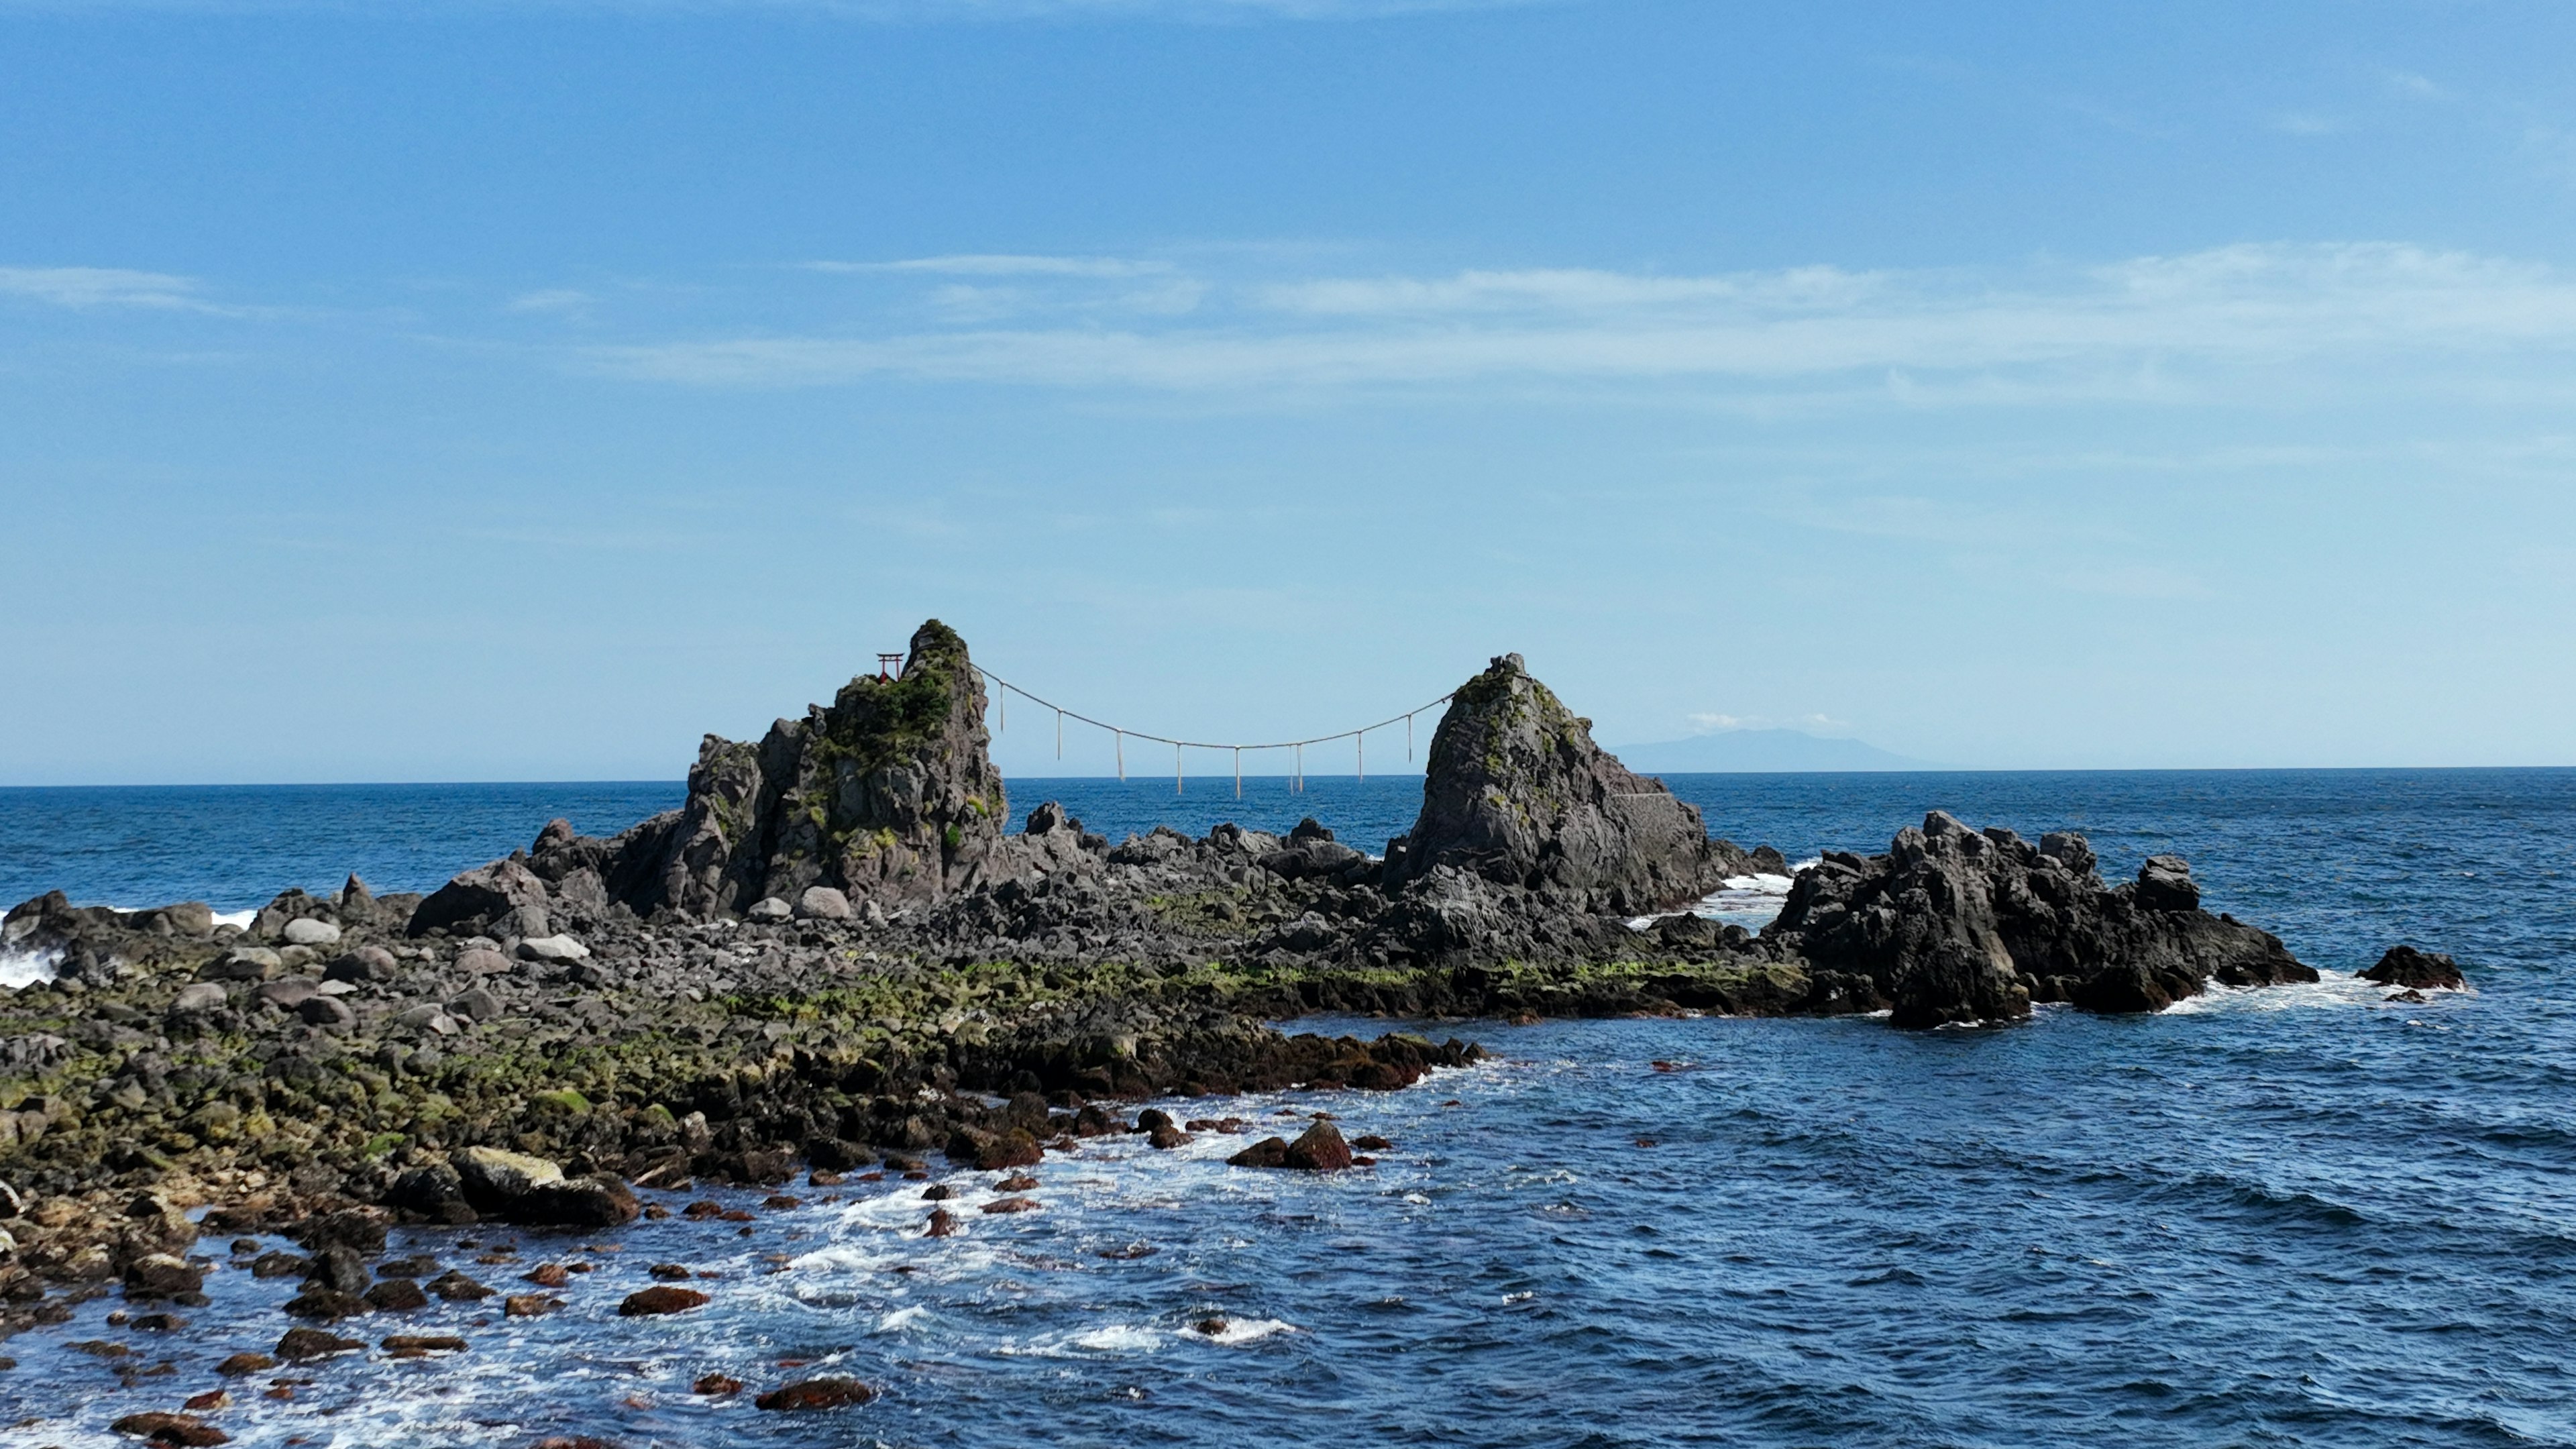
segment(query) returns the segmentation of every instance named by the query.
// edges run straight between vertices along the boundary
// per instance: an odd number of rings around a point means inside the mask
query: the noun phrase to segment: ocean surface
[[[1321,1179],[1225,1168],[1246,1137],[1209,1132],[1175,1153],[1107,1139],[1035,1169],[1041,1212],[984,1216],[997,1174],[955,1173],[963,1236],[925,1240],[922,1183],[852,1184],[769,1209],[757,1193],[695,1193],[757,1210],[749,1227],[670,1220],[591,1239],[445,1231],[397,1238],[504,1289],[535,1261],[589,1262],[557,1316],[516,1321],[465,1304],[355,1322],[361,1334],[460,1332],[472,1348],[441,1360],[343,1359],[249,1382],[215,1420],[244,1445],[523,1445],[552,1432],[635,1446],[1448,1444],[1453,1445],[2576,1445],[2576,770],[1673,776],[1719,834],[1804,859],[1827,847],[1872,850],[1934,806],[1979,824],[2086,830],[2115,878],[2158,851],[2189,857],[2213,907],[2268,926],[2329,977],[2317,986],[2214,994],[2153,1017],[2102,1020],[2055,1007],[2016,1027],[1903,1034],[1877,1020],[1434,1023],[1497,1056],[1397,1094],[1287,1094],[1170,1104],[1180,1116],[1295,1122],[1315,1110],[1395,1141],[1375,1168]],[[381,889],[417,889],[528,840],[551,814],[601,832],[677,801],[676,784],[0,792],[0,897],[53,888],[126,906],[194,896],[237,910],[290,883],[326,889],[354,868]],[[0,1343],[0,1443],[109,1445],[111,1419],[212,1387],[215,1360],[274,1342],[292,1282],[214,1273],[211,1306],[168,1340],[104,1325],[105,1299],[70,1324]],[[1371,850],[1410,822],[1419,779],[1311,780],[1308,793],[1091,781],[1014,781],[1015,805],[1056,797],[1104,834],[1233,818],[1277,829],[1309,812]],[[808,1373],[849,1373],[884,1390],[870,1406],[800,1418],[689,1390],[711,1370],[762,1388]],[[2476,991],[2399,1004],[2348,976],[2399,940],[2459,955]],[[683,1318],[621,1320],[614,1308],[661,1261],[714,1272],[712,1304]],[[111,1338],[176,1371],[120,1388],[115,1366],[63,1344]],[[1309,1019],[1302,1028],[1375,1033],[1393,1023]],[[256,1396],[275,1377],[299,1380],[290,1402]]]

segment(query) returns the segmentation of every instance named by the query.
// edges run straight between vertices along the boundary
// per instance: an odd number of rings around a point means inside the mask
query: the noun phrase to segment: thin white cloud
[[[522,294],[509,299],[503,310],[516,313],[538,313],[569,314],[584,311],[594,301],[588,293],[572,289],[543,289]]]
[[[1689,278],[1569,270],[1473,271],[1435,278],[1313,278],[1214,286],[1215,301],[1170,319],[1127,313],[1116,326],[998,328],[972,323],[943,331],[848,335],[736,336],[601,348],[582,354],[590,367],[641,379],[716,386],[815,386],[880,378],[1189,391],[1438,384],[1500,379],[1830,381],[1912,401],[2028,401],[2064,388],[2139,397],[2194,395],[2182,379],[2215,368],[2400,355],[2576,352],[2576,282],[2533,264],[2390,244],[2236,246],[2080,270],[2036,268],[2014,277],[1953,273],[1854,273],[1818,268]]]
[[[1783,717],[1762,715],[1742,716],[1725,713],[1691,713],[1686,716],[1694,736],[1742,730],[1787,728],[1809,733],[1821,731],[1844,731],[1850,728],[1849,722],[1820,713]]]
[[[141,308],[208,311],[217,310],[197,297],[198,285],[193,279],[165,273],[98,267],[0,267],[0,295],[28,299],[68,308]]]
[[[803,264],[807,270],[838,274],[919,273],[947,276],[1089,278],[1127,278],[1171,272],[1169,263],[1111,258],[1008,254],[962,254],[882,261],[816,261]]]

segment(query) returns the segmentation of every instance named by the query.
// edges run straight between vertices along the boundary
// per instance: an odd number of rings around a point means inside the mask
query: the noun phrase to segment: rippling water
[[[1499,1059],[1396,1094],[1323,1093],[1171,1103],[1185,1117],[1336,1113],[1344,1130],[1394,1139],[1377,1168],[1322,1179],[1224,1168],[1242,1138],[1210,1133],[1172,1154],[1113,1139],[1037,1168],[1039,1212],[985,1216],[998,1174],[955,1173],[963,1237],[926,1240],[920,1182],[809,1189],[751,1224],[644,1223],[601,1240],[506,1234],[520,1258],[593,1261],[556,1317],[515,1321],[466,1305],[355,1321],[354,1333],[461,1331],[473,1348],[445,1361],[340,1360],[284,1375],[313,1383],[216,1415],[239,1442],[267,1445],[523,1444],[543,1432],[589,1432],[626,1445],[1438,1443],[1484,1445],[2564,1444],[2576,1441],[2576,1021],[2567,980],[2576,942],[2576,771],[1680,778],[1720,831],[1792,853],[1872,845],[1934,803],[1981,823],[2089,828],[2110,869],[2165,848],[2191,855],[2216,907],[2271,926],[2330,977],[2318,986],[2220,994],[2153,1018],[2099,1019],[2053,1007],[2015,1028],[1904,1034],[1875,1021],[1658,1020],[1434,1027],[1483,1041]],[[21,1366],[0,1379],[0,1424],[38,1415],[8,1443],[106,1444],[109,1419],[210,1387],[216,1359],[275,1341],[292,1285],[228,1271],[175,1342],[100,1324],[112,1301],[3,1347]],[[799,1419],[688,1391],[712,1369],[764,1388],[803,1373],[850,1373],[885,1390],[874,1405]],[[2400,1005],[2344,975],[2399,938],[2457,951],[2478,991]],[[620,1320],[614,1307],[661,1260],[714,1271],[711,1306],[677,1319]],[[61,1345],[110,1338],[178,1371],[119,1389],[111,1366]],[[406,1241],[507,1289],[519,1267],[481,1266],[443,1230]],[[1071,804],[1100,828],[1122,807],[1114,784]],[[1388,1022],[1308,1022],[1304,1028],[1376,1032]]]

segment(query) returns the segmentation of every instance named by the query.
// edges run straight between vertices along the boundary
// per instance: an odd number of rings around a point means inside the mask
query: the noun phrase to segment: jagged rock
[[[780,720],[757,746],[707,736],[690,774],[688,803],[609,842],[541,838],[534,862],[543,874],[596,868],[611,895],[641,913],[667,908],[698,915],[740,911],[767,897],[794,901],[815,885],[838,889],[850,903],[933,901],[981,879],[1009,813],[1003,780],[987,756],[984,689],[961,638],[934,619],[916,631],[900,677],[859,676],[800,720]]]
[[[2416,990],[2441,989],[2466,990],[2465,978],[2455,960],[2448,954],[2422,951],[2402,944],[2390,948],[2377,964],[2359,974],[2365,980]]]
[[[1502,885],[1584,894],[1611,911],[1643,912],[1706,895],[1736,862],[1714,851],[1698,809],[1676,798],[1658,779],[1636,775],[1592,742],[1589,721],[1574,714],[1513,655],[1497,656],[1488,669],[1460,687],[1437,728],[1428,751],[1424,803],[1413,830],[1390,850],[1388,877],[1398,883],[1423,879],[1444,865]]]
[[[460,926],[486,924],[528,907],[542,915],[550,899],[546,883],[516,857],[464,872],[424,899],[410,917],[407,932],[415,938],[436,929],[455,933]]]
[[[1921,828],[1899,831],[1888,854],[1867,859],[1835,851],[1799,874],[1781,914],[1761,936],[1765,945],[1827,971],[1864,977],[1892,1003],[1892,1021],[1913,1028],[2027,1016],[2034,986],[2057,977],[2073,981],[2066,994],[2084,1009],[2111,1012],[2156,1010],[2202,990],[2213,979],[2235,986],[2317,979],[2270,934],[2199,909],[2187,866],[2177,857],[2157,856],[2142,869],[2139,884],[2107,889],[2094,869],[2094,854],[2080,836],[2052,833],[2035,849],[2008,828],[1973,831],[1944,812],[1934,811]]]

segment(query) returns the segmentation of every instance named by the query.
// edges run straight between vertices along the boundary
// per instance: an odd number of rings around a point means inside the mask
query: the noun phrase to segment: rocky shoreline
[[[62,1319],[69,1301],[118,1287],[138,1301],[189,1301],[207,1261],[188,1256],[200,1234],[286,1233],[305,1246],[306,1316],[320,1326],[376,1308],[368,1265],[389,1223],[613,1225],[642,1211],[631,1187],[921,1170],[926,1156],[1012,1172],[1106,1132],[1185,1133],[1139,1101],[1310,1086],[1394,1090],[1480,1055],[1464,1040],[1291,1036],[1266,1023],[1324,1010],[1423,1018],[1706,1012],[1772,1016],[1886,1013],[1898,1028],[2010,1021],[2051,1000],[2098,1012],[2154,1011],[2206,988],[2317,980],[2268,932],[2202,909],[2187,864],[2165,855],[2111,887],[2080,835],[1975,831],[1937,810],[1875,858],[1833,853],[1799,873],[1781,917],[1757,936],[1684,910],[1734,876],[1789,872],[1779,852],[1712,839],[1697,810],[1593,746],[1588,726],[1508,655],[1461,687],[1432,741],[1419,822],[1374,859],[1311,822],[1283,837],[1224,825],[1195,840],[1164,828],[1113,844],[1046,804],[1012,835],[1004,782],[986,754],[983,687],[961,639],[934,621],[917,633],[899,679],[862,678],[754,745],[707,738],[681,808],[605,840],[550,823],[526,851],[465,873],[428,896],[285,892],[238,929],[197,903],[124,914],[43,896],[7,913],[6,945],[58,957],[57,974],[0,1002],[0,1332]],[[1326,1128],[1247,1147],[1242,1165],[1337,1170],[1354,1154]],[[2399,948],[2374,977],[2403,990],[2462,986],[2449,958]]]

